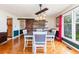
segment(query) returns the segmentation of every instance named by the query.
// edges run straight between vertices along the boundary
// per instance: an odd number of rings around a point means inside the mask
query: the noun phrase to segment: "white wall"
[[[16,19],[18,18],[16,16],[13,20],[13,32],[15,30],[19,30],[20,28],[20,21]]]
[[[19,29],[19,21],[18,21],[16,16],[9,13],[5,11],[0,10],[0,32],[7,32],[7,20],[8,16],[11,17],[12,17],[13,21],[13,30],[15,30]]]
[[[20,29],[25,29],[25,20],[19,20],[20,24]]]
[[[55,28],[56,26],[56,18],[53,16],[49,17],[48,16],[46,20],[48,21],[47,26],[50,30],[50,28]]]

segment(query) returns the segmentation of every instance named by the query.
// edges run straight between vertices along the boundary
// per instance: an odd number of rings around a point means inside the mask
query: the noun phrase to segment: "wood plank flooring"
[[[0,54],[33,54],[32,49],[32,47],[29,47],[24,50],[26,51],[23,51],[24,41],[24,37],[22,35],[19,40],[19,38],[17,38],[14,42],[13,40],[9,40],[6,44],[2,45],[0,45]],[[69,48],[71,49],[67,48],[67,45],[61,42],[57,41],[55,41],[55,51],[53,48],[53,41],[51,45],[50,41],[48,41],[47,44],[47,54],[79,54],[79,52],[71,48]],[[37,49],[37,53],[41,53],[39,52],[43,53],[43,49],[41,50]],[[33,44],[31,43],[30,41],[29,45]]]

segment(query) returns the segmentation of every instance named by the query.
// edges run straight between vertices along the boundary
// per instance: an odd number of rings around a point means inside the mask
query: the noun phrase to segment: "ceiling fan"
[[[41,11],[36,12],[35,15],[41,14],[42,13],[48,10],[48,8],[40,9],[42,8],[42,4],[39,4],[40,10]]]

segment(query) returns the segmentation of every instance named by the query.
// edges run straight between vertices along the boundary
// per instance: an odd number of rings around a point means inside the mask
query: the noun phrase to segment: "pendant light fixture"
[[[42,4],[39,4],[40,9],[41,10],[35,13],[36,17],[36,20],[45,20],[46,18],[46,11],[49,9],[47,8],[42,9]]]

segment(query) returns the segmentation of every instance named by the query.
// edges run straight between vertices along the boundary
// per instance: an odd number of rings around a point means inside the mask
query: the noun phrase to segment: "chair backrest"
[[[27,29],[23,30],[23,34],[27,34],[27,30],[25,30]]]
[[[46,42],[46,38],[47,32],[41,32],[35,31],[37,32],[33,32],[33,37],[34,43],[38,44],[42,44]]]
[[[42,29],[36,29],[36,31],[42,31]]]
[[[52,30],[52,34],[55,38],[56,31],[57,30]]]

